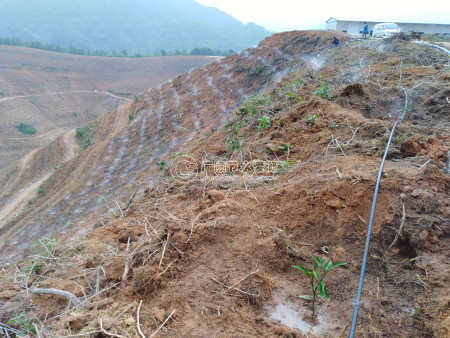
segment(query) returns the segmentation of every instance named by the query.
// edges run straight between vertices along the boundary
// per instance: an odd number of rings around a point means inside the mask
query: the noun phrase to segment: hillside
[[[272,35],[255,47],[183,74],[144,93],[139,101],[127,102],[92,122],[95,134],[86,150],[58,167],[42,185],[42,193],[16,216],[1,225],[0,323],[8,323],[10,335],[21,331],[44,336],[90,336],[143,337],[158,336],[294,337],[315,336],[327,337],[348,335],[372,200],[380,164],[394,122],[407,112],[406,118],[398,124],[388,155],[381,181],[357,331],[357,337],[447,337],[450,332],[449,284],[450,264],[448,259],[450,202],[449,194],[450,96],[448,55],[434,48],[396,39],[375,42],[351,41],[344,35],[338,48],[329,48],[334,35],[328,32],[300,31]],[[326,276],[329,299],[318,300],[316,321],[311,318],[310,303],[296,296],[310,294],[309,279],[291,265],[312,266],[311,253],[327,260],[347,262]],[[56,157],[62,147],[57,143],[51,145]],[[49,294],[49,288],[67,293]]]
[[[134,59],[124,59],[101,57],[89,57],[70,55],[20,47],[0,46],[2,64],[0,68],[0,178],[14,170],[16,161],[30,151],[48,144],[61,134],[75,127],[86,124],[101,114],[128,100],[133,100],[135,96],[170,79],[190,69],[207,64],[216,59],[202,56],[177,56]],[[38,130],[30,135],[22,133],[16,127],[21,123],[28,123]]]
[[[270,34],[264,28],[251,23],[245,25],[224,12],[212,7],[208,7],[191,0],[99,0],[95,1],[85,0],[41,0],[25,1],[3,0],[0,4],[0,19],[2,23],[0,30],[0,38],[19,38],[25,41],[37,41],[41,43],[90,50],[120,51],[125,50],[131,55],[137,53],[159,53],[161,49],[170,52],[183,49],[189,51],[195,47],[206,47],[222,50],[239,50],[253,46]]]

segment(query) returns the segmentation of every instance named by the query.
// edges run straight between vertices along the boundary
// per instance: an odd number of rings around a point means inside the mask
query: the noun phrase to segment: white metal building
[[[359,35],[363,30],[364,24],[366,21],[369,27],[369,31],[372,31],[375,24],[386,22],[398,24],[402,32],[407,32],[414,31],[420,33],[431,33],[450,34],[450,23],[430,23],[410,22],[406,22],[391,20],[380,20],[376,21],[372,20],[360,20],[352,19],[336,18],[332,17],[326,21],[326,29],[342,31],[352,35]]]

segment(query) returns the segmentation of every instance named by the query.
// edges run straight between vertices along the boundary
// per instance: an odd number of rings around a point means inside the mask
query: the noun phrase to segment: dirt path
[[[77,171],[77,173],[73,172],[74,178],[66,185],[64,185],[64,189],[60,190],[62,195],[65,194],[73,188],[73,184],[78,184],[79,180],[88,171],[95,167],[102,151],[111,139],[116,136],[119,131],[128,125],[128,110],[122,106],[118,106],[115,118],[114,123],[111,129],[112,132],[108,134],[95,145],[89,154],[87,160],[83,161],[83,163],[90,166],[89,170],[84,164]],[[28,203],[28,200],[32,200],[36,195],[40,185],[51,176],[51,170],[42,176],[36,181],[32,183],[23,189],[10,201],[0,210],[0,228],[6,224],[9,218],[13,217],[13,213],[18,211]],[[66,154],[65,163],[79,154],[79,147],[76,140],[76,130],[72,130],[64,134],[62,139],[66,146]],[[45,202],[43,207],[49,207]],[[54,193],[58,196],[58,191]]]
[[[111,97],[120,99],[132,102],[133,100],[124,97],[118,96],[108,92],[104,92],[93,90],[95,91],[87,91],[77,90],[75,91],[68,91],[56,92],[40,94],[28,95],[17,96],[0,99],[0,102],[2,102],[10,100],[19,98],[38,97],[43,96],[56,95],[70,93],[94,93],[98,94],[107,95]]]
[[[39,188],[45,180],[49,178],[53,170],[49,170],[39,178],[18,192],[19,193],[0,210],[0,228],[13,216],[14,212],[18,212],[22,208],[26,206],[29,200],[33,200],[36,195]],[[66,147],[66,153],[64,163],[76,157],[79,152],[79,146],[76,141],[76,130],[71,130],[62,136],[62,139]],[[24,156],[20,162],[17,174],[12,184],[18,180],[30,161],[32,160],[34,153],[39,149],[35,149]]]
[[[23,137],[4,138],[0,138],[0,143],[1,141],[10,140],[27,140],[43,138],[47,138],[51,141],[52,141],[68,130],[71,130],[68,128],[57,128],[48,131],[40,135],[35,136]]]

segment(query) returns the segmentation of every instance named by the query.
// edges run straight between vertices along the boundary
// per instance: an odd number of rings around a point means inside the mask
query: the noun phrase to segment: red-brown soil
[[[86,151],[57,170],[44,185],[44,193],[34,206],[1,229],[3,276],[0,293],[1,323],[25,311],[43,335],[65,336],[86,333],[86,337],[114,335],[138,337],[140,328],[147,338],[159,328],[157,336],[228,337],[262,337],[348,336],[372,199],[378,170],[393,121],[400,116],[406,99],[398,84],[408,89],[408,113],[395,134],[382,177],[357,330],[357,337],[447,337],[450,331],[449,284],[450,269],[449,250],[449,106],[444,97],[449,89],[447,56],[434,49],[401,41],[369,43],[351,42],[328,50],[333,34],[321,32],[289,32],[271,36],[258,46],[178,77],[144,94],[139,102],[129,103],[97,119],[93,143]],[[188,153],[199,163],[203,160],[281,160],[293,164],[270,180],[205,182],[205,172],[189,183],[165,175],[165,167],[160,161],[168,162]],[[311,321],[309,304],[295,296],[308,293],[308,279],[291,265],[311,266],[310,254],[348,263],[326,276],[331,301],[319,300],[317,324]],[[44,249],[31,243],[43,236],[60,240],[57,246],[50,249],[33,273],[26,272],[31,255]],[[84,306],[74,310],[66,299],[48,295],[29,296],[26,291],[38,287],[65,290],[75,294]],[[232,125],[239,122],[242,145],[238,151],[227,149],[225,119]],[[295,318],[285,325],[272,316],[278,308]],[[331,100],[314,94],[325,81],[330,85]],[[260,131],[262,116],[270,117],[271,127]],[[244,99],[258,92],[259,99]],[[135,114],[133,121],[128,121],[128,114]]]

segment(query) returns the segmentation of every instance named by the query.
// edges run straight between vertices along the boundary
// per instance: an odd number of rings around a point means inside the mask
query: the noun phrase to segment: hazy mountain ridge
[[[224,12],[212,7],[208,7],[191,0],[133,0],[129,1],[119,0],[100,0],[96,1],[82,0],[38,0],[34,1],[26,0],[18,2],[13,0],[1,0],[0,5],[0,19],[3,24],[0,28],[0,37],[16,37],[26,41],[39,41],[43,43],[94,50],[119,51],[124,49],[131,53],[149,53],[158,52],[162,49],[168,51],[189,50],[195,47],[207,47],[215,49],[232,49],[239,50],[255,45],[271,33],[262,27],[250,23],[245,25]]]

